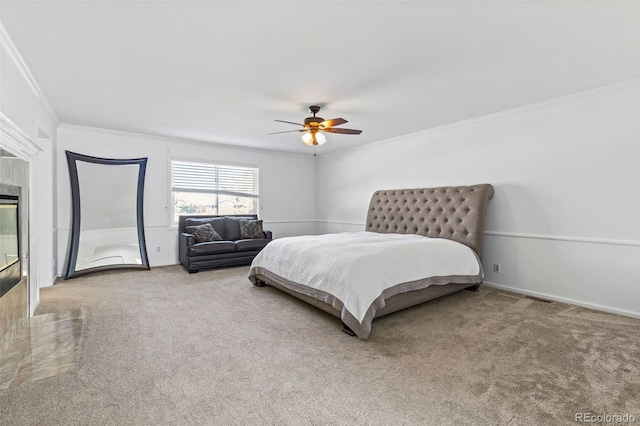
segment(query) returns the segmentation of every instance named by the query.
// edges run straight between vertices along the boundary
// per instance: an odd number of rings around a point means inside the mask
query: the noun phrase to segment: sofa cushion
[[[200,243],[204,242],[221,241],[222,237],[214,230],[210,223],[205,223],[201,225],[187,227],[187,230],[195,236],[196,242]]]
[[[263,220],[248,220],[242,219],[239,221],[240,227],[240,238],[245,239],[250,239],[265,238],[265,235],[263,231]]]
[[[261,239],[255,238],[257,239],[243,239],[235,241],[236,247],[237,252],[253,251],[260,250],[266,246],[271,240],[264,238],[259,238]]]
[[[213,242],[209,242],[199,243],[193,245],[188,248],[188,252],[189,256],[198,256],[215,254],[224,253],[230,253],[236,251],[236,243],[229,241],[217,241]]]
[[[225,233],[226,239],[231,241],[241,239],[240,226],[240,220],[249,220],[254,218],[248,217],[224,217]]]
[[[194,226],[203,225],[206,223],[210,224],[213,228],[223,240],[228,240],[226,232],[225,233],[224,218],[222,217],[202,217],[202,218],[191,217],[184,221],[185,226],[185,230],[190,233],[194,232],[189,232],[189,228]]]
[[[229,240],[229,239],[225,231],[225,223],[223,217],[205,217],[201,218],[187,218],[185,222],[186,232],[192,233],[189,228],[204,224],[209,223],[213,228],[220,236],[224,240]]]

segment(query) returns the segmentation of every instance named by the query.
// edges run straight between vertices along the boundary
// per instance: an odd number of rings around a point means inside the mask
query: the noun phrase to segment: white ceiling
[[[328,135],[328,142],[317,150],[318,154],[406,134],[639,77],[639,3],[606,1],[510,2],[430,2],[376,1],[283,2],[207,1],[183,2],[1,1],[0,19],[63,123],[310,154],[314,151],[303,144],[298,133],[268,136],[270,132],[295,129],[274,119],[300,122],[309,115],[306,106],[320,103],[322,118],[342,117],[350,121],[341,127],[363,129],[362,136]]]

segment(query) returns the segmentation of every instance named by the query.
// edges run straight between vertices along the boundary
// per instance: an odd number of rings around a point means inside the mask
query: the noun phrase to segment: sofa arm
[[[272,231],[264,230],[263,231],[263,232],[265,236],[266,239],[270,239],[274,238],[272,236]]]
[[[195,237],[193,234],[185,233],[179,233],[179,259],[181,264],[187,266],[187,257],[188,247],[195,243]]]

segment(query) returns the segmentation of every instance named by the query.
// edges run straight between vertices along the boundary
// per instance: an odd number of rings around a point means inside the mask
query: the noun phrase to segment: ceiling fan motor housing
[[[304,125],[305,123],[305,127],[319,127],[321,122],[326,121],[322,118],[313,116],[315,117],[309,117],[305,118]]]
[[[309,106],[309,110],[312,114],[313,112],[313,117],[306,117],[304,123],[306,128],[319,128],[321,123],[326,120],[320,117],[316,117],[316,114],[320,111],[321,107],[320,106],[312,105],[313,106]]]

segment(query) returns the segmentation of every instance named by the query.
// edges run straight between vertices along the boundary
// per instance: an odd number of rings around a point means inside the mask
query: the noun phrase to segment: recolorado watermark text
[[[611,414],[595,413],[583,412],[585,413],[575,413],[574,420],[577,423],[594,423],[605,424],[609,423],[613,424],[620,423],[628,423],[626,424],[636,423],[637,420],[635,416],[628,413],[621,414],[619,413],[615,414]]]

